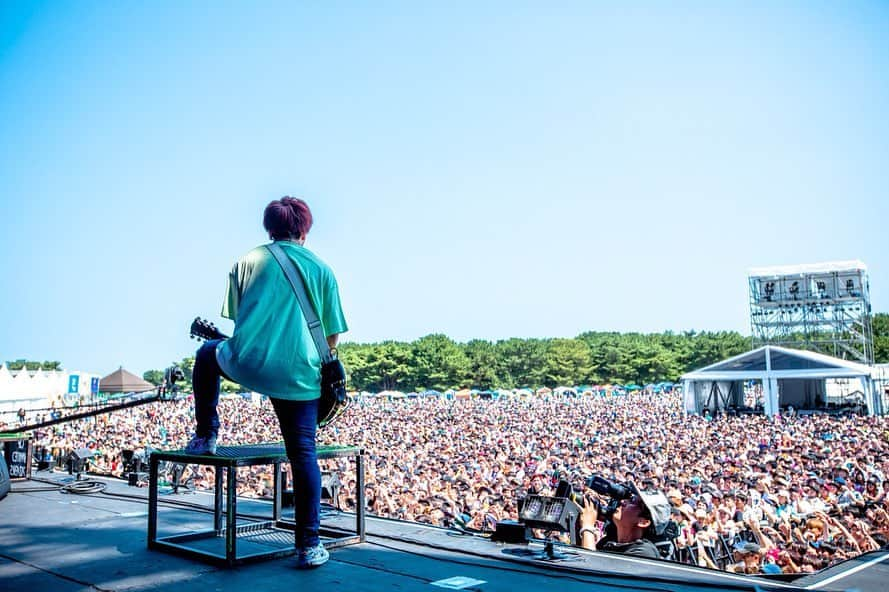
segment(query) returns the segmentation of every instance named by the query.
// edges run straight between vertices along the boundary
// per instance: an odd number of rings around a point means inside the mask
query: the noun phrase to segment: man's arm
[[[334,349],[337,345],[340,333],[336,333],[331,335],[327,336],[327,341],[329,348]]]

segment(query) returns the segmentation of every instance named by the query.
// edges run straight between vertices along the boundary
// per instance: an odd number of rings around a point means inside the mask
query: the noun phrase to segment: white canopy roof
[[[838,378],[871,377],[872,367],[810,351],[792,349],[771,345],[767,345],[716,363],[683,375],[681,380],[736,380],[772,377],[773,378]]]
[[[772,277],[809,274],[828,273],[846,271],[867,271],[866,265],[859,260],[851,260],[847,261],[841,261],[806,264],[775,266],[751,268],[748,273],[749,277]]]
[[[696,385],[723,383],[729,388],[732,382],[754,379],[761,380],[765,397],[765,411],[769,416],[778,410],[778,395],[781,379],[806,379],[816,381],[826,379],[860,379],[870,414],[879,411],[879,402],[873,398],[873,379],[879,370],[869,366],[813,352],[770,345],[766,345],[751,351],[732,357],[686,374],[681,377],[684,382],[684,408],[690,412],[697,412],[699,404],[695,394]]]

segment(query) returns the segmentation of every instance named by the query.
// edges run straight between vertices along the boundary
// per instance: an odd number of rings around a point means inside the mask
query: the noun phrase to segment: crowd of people
[[[365,500],[370,514],[438,525],[490,531],[499,520],[518,519],[518,501],[530,492],[551,495],[562,479],[583,493],[587,477],[594,475],[660,490],[670,499],[676,530],[673,558],[687,563],[748,573],[809,573],[889,543],[889,426],[883,417],[794,413],[786,416],[740,415],[684,415],[679,394],[641,392],[629,395],[485,400],[409,399],[356,399],[343,417],[318,433],[319,444],[351,444],[367,449]],[[192,401],[187,397],[60,424],[35,433],[34,445],[46,458],[63,459],[69,450],[85,447],[95,450],[93,471],[122,475],[122,451],[183,448],[193,428]],[[271,404],[234,397],[221,401],[219,445],[278,441],[281,437]],[[346,510],[356,507],[355,470],[347,458],[322,461],[323,469],[338,473],[342,485],[335,503]],[[241,495],[270,497],[273,479],[269,468],[256,467],[240,478]],[[211,488],[214,482],[208,469],[195,469],[190,476],[196,487]]]

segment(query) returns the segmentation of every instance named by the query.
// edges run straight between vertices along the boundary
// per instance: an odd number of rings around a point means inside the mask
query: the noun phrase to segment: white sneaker
[[[304,549],[299,549],[297,557],[297,567],[300,569],[308,569],[318,567],[327,562],[329,558],[329,553],[320,541],[318,545]]]

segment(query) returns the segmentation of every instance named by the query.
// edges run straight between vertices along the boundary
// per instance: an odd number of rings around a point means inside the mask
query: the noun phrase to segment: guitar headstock
[[[190,336],[196,339],[205,340],[222,339],[227,338],[213,323],[197,316],[192,323],[190,329]]]

